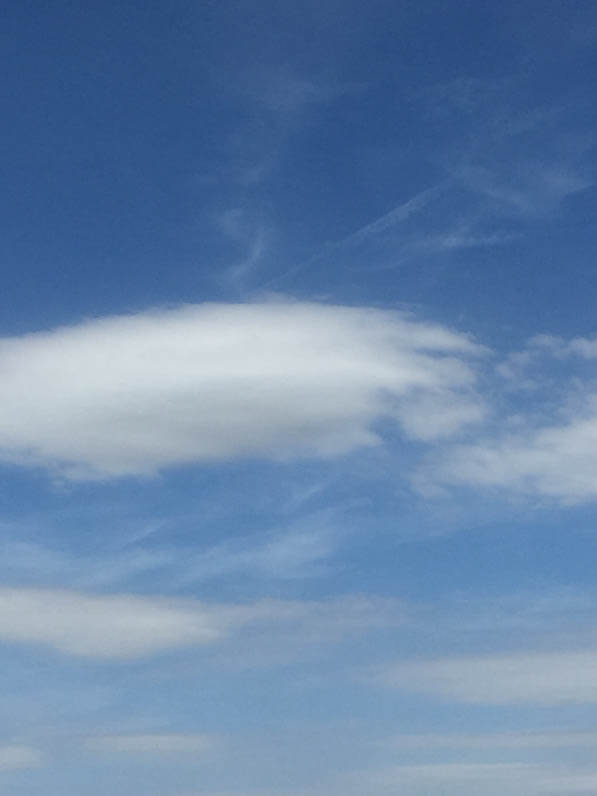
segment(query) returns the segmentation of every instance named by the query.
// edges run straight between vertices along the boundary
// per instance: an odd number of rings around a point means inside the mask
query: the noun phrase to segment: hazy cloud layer
[[[597,703],[597,653],[592,650],[579,651],[546,653],[542,652],[517,653],[432,660],[419,660],[387,667],[379,676],[379,682],[389,687],[407,691],[412,691],[452,701],[482,704],[521,704],[556,705],[568,703]]]
[[[375,773],[369,778],[362,778],[375,793],[402,796],[426,796],[431,793],[446,796],[500,796],[507,791],[532,795],[549,794],[564,796],[574,793],[593,793],[597,783],[597,775],[594,770],[575,769],[569,766],[558,766],[512,762],[506,763],[457,763],[395,766]]]
[[[419,750],[434,753],[438,751],[450,751],[454,753],[470,750],[507,750],[536,749],[587,748],[597,747],[597,733],[572,732],[568,733],[535,733],[531,732],[507,733],[480,733],[462,734],[457,733],[445,734],[430,733],[418,734],[397,734],[387,742],[389,747],[397,753]]]
[[[41,756],[38,750],[30,746],[18,745],[0,745],[0,772],[18,769],[36,768],[41,763]]]
[[[163,734],[151,733],[153,734],[119,735],[103,736],[89,740],[88,745],[91,750],[107,753],[119,753],[139,755],[167,755],[202,755],[212,747],[212,740],[208,735],[186,733]]]
[[[296,655],[305,645],[324,645],[330,642],[337,642],[350,635],[362,635],[372,629],[400,623],[404,620],[402,611],[394,601],[350,596],[320,601],[263,600],[251,603],[228,604],[204,603],[197,600],[177,600],[129,595],[91,595],[73,591],[46,589],[4,588],[0,590],[0,643],[43,644],[65,654],[102,659],[126,660],[184,647],[218,643],[246,632],[243,641],[245,657],[255,656],[255,644],[262,663],[278,660],[281,652]]]

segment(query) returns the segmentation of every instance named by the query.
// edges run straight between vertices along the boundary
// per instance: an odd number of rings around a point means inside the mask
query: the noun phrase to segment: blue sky
[[[297,2],[56,3],[9,2],[2,8],[2,290],[0,294],[0,649],[3,685],[0,703],[0,784],[10,794],[154,796],[501,796],[507,789],[530,796],[596,793],[597,614],[595,508],[597,497],[597,333],[595,325],[595,102],[597,12],[593,2]]]

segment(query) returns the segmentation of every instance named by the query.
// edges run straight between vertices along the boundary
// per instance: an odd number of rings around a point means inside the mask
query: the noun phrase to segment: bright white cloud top
[[[297,456],[330,457],[380,442],[376,426],[381,420],[394,419],[408,437],[425,440],[443,437],[482,417],[482,404],[474,392],[474,375],[466,360],[482,351],[469,338],[441,326],[417,321],[406,315],[378,309],[281,302],[254,304],[205,304],[88,321],[77,325],[0,341],[0,456],[6,461],[57,467],[67,477],[78,479],[151,474],[169,465],[252,456],[283,458]]]

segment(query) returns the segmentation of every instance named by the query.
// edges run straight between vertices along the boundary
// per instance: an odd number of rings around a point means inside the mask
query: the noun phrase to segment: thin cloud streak
[[[444,192],[446,184],[442,183],[425,189],[401,204],[397,205],[389,211],[337,241],[325,244],[320,250],[306,260],[288,269],[260,285],[261,291],[273,288],[288,277],[293,277],[300,273],[321,262],[350,251],[370,241],[374,241],[384,234],[399,226],[412,216],[422,211],[427,205]]]
[[[121,594],[93,594],[56,589],[1,588],[0,593],[0,642],[8,644],[42,645],[66,655],[108,661],[126,661],[190,647],[233,644],[246,632],[244,642],[250,649],[256,640],[264,662],[275,661],[279,653],[279,637],[291,639],[297,650],[306,645],[319,646],[338,642],[354,634],[359,635],[404,621],[404,610],[394,602],[348,596],[332,600],[306,601],[262,600],[249,603],[217,603],[194,600]],[[233,661],[239,657],[236,653],[227,651]]]
[[[22,745],[0,745],[0,771],[6,771],[35,768],[40,767],[42,760],[41,753],[34,747]]]
[[[385,687],[419,693],[449,701],[485,705],[534,704],[538,705],[589,704],[597,703],[597,653],[593,650],[560,652],[526,652],[433,660],[418,660],[384,667],[377,675],[376,681]]]
[[[210,736],[203,734],[181,733],[154,733],[150,734],[122,735],[108,735],[90,739],[87,743],[88,748],[93,751],[104,753],[132,755],[166,756],[205,755],[213,746],[213,740]]]

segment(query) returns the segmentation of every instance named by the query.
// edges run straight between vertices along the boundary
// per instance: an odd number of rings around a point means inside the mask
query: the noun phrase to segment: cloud
[[[424,488],[428,482],[445,485],[467,485],[477,487],[506,489],[516,493],[552,498],[567,504],[581,503],[597,498],[597,394],[585,395],[585,407],[567,421],[532,429],[530,418],[522,422],[518,433],[511,432],[494,439],[489,438],[477,443],[452,446],[434,462],[419,483]]]
[[[597,495],[597,393],[593,361],[597,358],[597,341],[592,337],[579,337],[568,340],[548,334],[540,334],[531,338],[523,348],[508,355],[495,369],[499,379],[494,388],[494,397],[503,405],[501,414],[493,413],[498,422],[488,427],[472,442],[447,444],[430,456],[425,467],[415,476],[415,483],[423,491],[439,486],[467,486],[477,488],[506,490],[515,494],[555,500],[563,504],[578,504],[596,499]]]
[[[527,160],[524,164],[518,163],[516,168],[509,173],[497,173],[488,168],[477,165],[462,166],[454,175],[469,189],[479,193],[493,201],[501,208],[514,213],[531,216],[550,212],[555,208],[567,197],[591,186],[592,181],[575,169],[564,164],[556,164],[532,163]]]
[[[270,288],[279,284],[288,278],[317,265],[329,267],[330,262],[337,260],[345,264],[346,258],[357,254],[359,261],[364,261],[366,270],[370,272],[372,268],[372,251],[378,246],[390,243],[392,251],[392,268],[406,256],[411,256],[413,249],[429,249],[427,244],[431,236],[427,228],[423,231],[416,227],[413,244],[413,233],[405,228],[406,222],[419,216],[439,199],[446,194],[446,184],[438,184],[419,192],[405,201],[401,202],[385,213],[339,239],[325,244],[317,251],[305,260],[294,265],[262,284],[262,288]],[[442,218],[442,229],[446,219]],[[387,263],[382,268],[388,268]]]
[[[403,626],[409,621],[409,609],[398,600],[362,595],[346,595],[322,600],[300,600],[294,601],[266,600],[238,609],[239,631],[234,637],[230,635],[228,644],[222,645],[216,659],[219,666],[237,668],[268,667],[322,655],[333,645],[358,641],[374,633]]]
[[[248,278],[254,273],[266,255],[269,247],[270,230],[263,220],[259,216],[255,218],[254,209],[250,212],[248,207],[235,207],[217,215],[216,223],[222,232],[240,251],[236,262],[222,272],[223,280],[240,289]]]
[[[556,336],[545,334],[541,334],[533,337],[528,341],[527,352],[537,354],[542,352],[553,356],[557,358],[562,359],[569,357],[578,357],[588,360],[597,358],[597,342],[596,338],[577,337],[567,341],[563,338]]]
[[[570,652],[530,652],[407,662],[387,667],[380,672],[378,682],[388,687],[417,692],[452,701],[490,705],[523,704],[549,705],[597,703],[597,652],[591,650]]]
[[[444,253],[461,249],[500,245],[510,242],[516,237],[513,233],[486,229],[487,219],[477,206],[468,208],[449,179],[420,192],[380,217],[326,248],[324,254],[356,248],[367,244],[391,241],[396,262],[433,253]],[[400,236],[395,235],[399,227]]]
[[[222,542],[198,553],[189,551],[187,561],[182,565],[177,563],[178,570],[183,569],[185,581],[201,580],[241,574],[251,577],[285,579],[302,578],[323,573],[326,569],[325,561],[330,557],[335,547],[337,534],[332,528],[327,526],[325,519],[315,516],[305,523],[298,523],[286,531],[267,534],[258,538],[246,537]]]
[[[494,639],[502,632],[507,636],[514,632],[528,639],[531,634],[537,634],[537,638],[555,637],[557,633],[569,635],[573,628],[581,634],[591,633],[597,607],[595,596],[588,592],[567,587],[544,591],[515,591],[511,589],[507,592],[483,597],[478,594],[473,602],[467,593],[463,592],[443,600],[441,612],[436,605],[432,608],[435,624],[441,622],[451,635],[458,632],[466,634],[478,632],[484,633],[491,632]]]
[[[556,749],[597,747],[597,733],[576,732],[558,733],[508,732],[510,733],[440,734],[423,733],[419,734],[397,734],[387,741],[387,745],[395,752],[418,750],[433,752],[440,750],[508,750],[535,749]]]
[[[474,374],[467,360],[481,351],[467,337],[437,325],[415,321],[408,315],[376,309],[279,302],[258,304],[206,304],[89,321],[79,325],[0,340],[0,458],[6,462],[52,467],[65,478],[88,479],[150,474],[169,466],[261,455],[276,459],[300,456],[330,457],[380,443],[379,420],[392,419],[415,440],[441,436],[481,417],[482,405],[474,390]],[[416,413],[421,401],[428,406],[424,423]]]
[[[93,589],[125,581],[150,571],[166,570],[176,568],[180,570],[180,551],[169,549],[148,550],[141,548],[135,548],[108,554],[95,551],[93,554],[77,555],[63,549],[57,549],[30,542],[13,541],[0,542],[0,558],[3,564],[6,579],[10,578],[10,583],[22,585],[40,585],[45,586],[57,584],[83,589],[88,588]]]
[[[18,534],[23,532],[22,528],[11,529],[12,538],[0,541],[0,559],[10,583],[16,585],[59,585],[84,590],[111,587],[118,583],[128,583],[151,572],[153,577],[164,577],[179,585],[219,578],[244,576],[252,578],[291,579],[319,576],[328,571],[329,561],[337,549],[342,534],[331,519],[331,511],[309,513],[297,521],[250,535],[237,536],[202,548],[173,546],[167,540],[149,547],[144,546],[145,538],[153,532],[139,532],[120,550],[79,554],[33,542],[19,541]]]
[[[41,756],[39,751],[29,746],[17,745],[2,745],[0,748],[0,771],[5,771],[19,769],[26,769],[38,767],[41,762]]]
[[[213,747],[213,739],[207,735],[190,733],[164,734],[157,734],[120,735],[112,735],[91,739],[88,743],[89,748],[99,752],[118,753],[155,756],[188,755],[202,755]]]
[[[464,78],[437,85],[422,93],[439,138],[436,156],[445,169],[462,188],[476,195],[489,213],[521,221],[552,215],[567,198],[593,185],[594,181],[592,165],[586,162],[593,138],[582,121],[575,125],[573,107],[569,104],[530,107],[527,96],[521,103],[520,82],[518,74],[515,81],[511,78],[489,81]]]
[[[579,337],[567,340],[561,337],[548,334],[539,334],[530,338],[521,350],[513,352],[498,366],[497,371],[502,378],[510,381],[514,389],[533,389],[538,387],[542,381],[532,377],[538,372],[541,377],[541,368],[545,369],[545,359],[550,357],[557,362],[576,359],[581,361],[591,360],[597,358],[597,341],[593,338]]]
[[[316,81],[284,70],[269,68],[255,74],[249,84],[247,94],[269,111],[276,115],[296,115],[316,106],[328,104],[346,95],[350,95],[362,91],[364,85],[357,83],[342,83],[326,81],[320,79]]]
[[[375,220],[362,227],[334,245],[334,249],[356,246],[370,239],[375,239],[391,230],[412,216],[418,213],[445,191],[445,186],[441,184],[424,190],[392,209]]]
[[[274,662],[279,656],[281,640],[285,640],[285,652],[292,650],[294,654],[307,644],[317,646],[340,641],[352,635],[362,635],[372,630],[404,621],[404,612],[393,601],[349,596],[332,600],[310,601],[261,600],[252,603],[232,604],[203,603],[196,600],[180,600],[129,595],[92,595],[79,592],[53,589],[0,588],[0,642],[46,645],[64,654],[108,660],[128,660],[180,648],[229,642],[245,644],[247,655],[260,656],[262,662]]]
[[[447,796],[478,796],[479,792],[486,796],[501,796],[507,788],[513,792],[539,796],[546,793],[564,796],[573,793],[594,793],[597,782],[597,775],[594,770],[575,769],[570,766],[555,766],[513,762],[509,763],[446,763],[394,766],[363,777],[363,785],[367,782],[372,792],[405,796],[428,796],[431,792]]]
[[[226,617],[197,603],[126,595],[97,596],[62,590],[2,588],[0,592],[0,641],[42,644],[50,646],[63,653],[88,657],[124,659],[155,653],[171,648],[213,642],[225,632]]]

